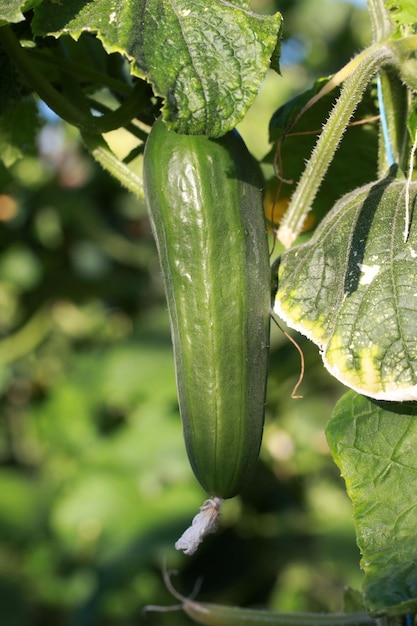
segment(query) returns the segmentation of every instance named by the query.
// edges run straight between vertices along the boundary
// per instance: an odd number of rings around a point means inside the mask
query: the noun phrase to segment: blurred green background
[[[316,348],[298,336],[306,361],[306,374],[300,390],[303,399],[290,399],[300,368],[299,355],[280,330],[273,326],[265,437],[258,471],[242,496],[225,503],[219,534],[208,537],[192,559],[175,551],[174,544],[206,497],[193,477],[185,454],[178,411],[168,319],[156,253],[143,204],[123,190],[96,166],[80,144],[77,133],[41,108],[36,151],[15,162],[0,191],[0,626],[130,626],[136,624],[190,624],[182,613],[141,613],[145,604],[169,605],[175,603],[163,584],[161,572],[164,565],[179,572],[172,582],[183,594],[189,594],[200,577],[202,582],[199,599],[284,610],[340,611],[344,585],[359,587],[362,579],[351,517],[351,507],[325,441],[324,429],[334,404],[344,390],[324,371]],[[281,77],[270,73],[257,100],[239,129],[258,159],[269,151],[268,124],[272,111],[316,80],[337,70],[369,41],[369,25],[365,7],[340,0],[258,0],[253,7],[260,12],[282,11],[285,22]],[[127,150],[125,134],[117,133],[108,138],[116,149]]]

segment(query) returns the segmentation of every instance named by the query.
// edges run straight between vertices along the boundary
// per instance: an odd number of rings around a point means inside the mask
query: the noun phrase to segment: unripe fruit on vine
[[[230,498],[239,492],[253,473],[258,458],[263,428],[269,343],[270,289],[269,257],[261,191],[262,183],[257,166],[239,135],[232,131],[216,141],[203,136],[182,135],[168,129],[161,119],[154,124],[147,141],[144,156],[144,187],[150,219],[159,254],[167,297],[175,359],[178,396],[186,448],[193,471],[203,488],[214,498]]]

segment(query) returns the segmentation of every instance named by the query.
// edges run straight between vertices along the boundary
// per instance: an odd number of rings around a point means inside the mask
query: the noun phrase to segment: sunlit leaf
[[[69,34],[76,39],[85,31],[96,33],[108,52],[120,52],[130,59],[132,73],[151,82],[156,94],[165,98],[164,117],[167,123],[179,132],[220,136],[237,125],[253,101],[271,63],[271,56],[276,67],[278,39],[282,19],[278,13],[273,16],[259,16],[243,8],[248,4],[240,1],[238,5],[216,0],[195,0],[191,3],[181,0],[168,3],[161,0],[133,0],[116,3],[112,0],[79,1],[76,6],[72,3],[63,6],[51,0],[46,0],[36,12],[32,25],[35,34],[43,36]]]
[[[407,184],[405,180],[389,178],[366,185],[343,197],[323,221],[310,241],[283,254],[278,272],[278,287],[274,311],[292,327],[303,333],[320,347],[325,367],[342,383],[373,398],[388,400],[417,400],[417,337],[416,333],[417,295],[415,280],[417,265],[417,227],[412,217],[417,195],[417,183]],[[409,200],[408,213],[406,208],[407,195]]]
[[[337,404],[327,430],[327,436],[334,458],[342,473],[354,508],[354,519],[358,545],[362,554],[361,565],[365,572],[364,597],[368,611],[375,615],[415,613],[417,609],[417,556],[415,547],[417,535],[417,507],[415,495],[415,487],[417,480],[417,458],[415,452],[417,445],[417,407],[413,404],[376,403],[350,390]]]

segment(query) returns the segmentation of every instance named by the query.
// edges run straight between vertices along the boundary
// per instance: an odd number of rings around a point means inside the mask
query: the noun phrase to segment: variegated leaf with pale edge
[[[383,180],[363,186],[340,199],[323,221],[309,242],[286,251],[281,258],[278,273],[278,289],[275,297],[274,312],[291,326],[307,336],[319,346],[325,366],[336,378],[349,387],[372,398],[401,401],[417,399],[417,225],[415,217],[417,194],[417,183],[408,184],[405,180],[388,177]]]

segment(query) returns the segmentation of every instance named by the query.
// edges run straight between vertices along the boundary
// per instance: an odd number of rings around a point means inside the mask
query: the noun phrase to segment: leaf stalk
[[[81,131],[82,137],[88,149],[97,162],[106,170],[116,178],[127,189],[140,198],[144,198],[143,185],[142,179],[136,174],[114,154],[104,139],[100,134],[93,134],[85,131]]]
[[[333,108],[295,190],[288,208],[282,220],[277,236],[286,249],[291,246],[301,231],[306,217],[311,209],[315,198],[345,131],[360,101],[367,86],[377,71],[382,67],[389,64],[396,64],[396,57],[388,44],[377,43],[371,46],[361,55],[362,59],[359,64],[346,80],[336,103]]]

